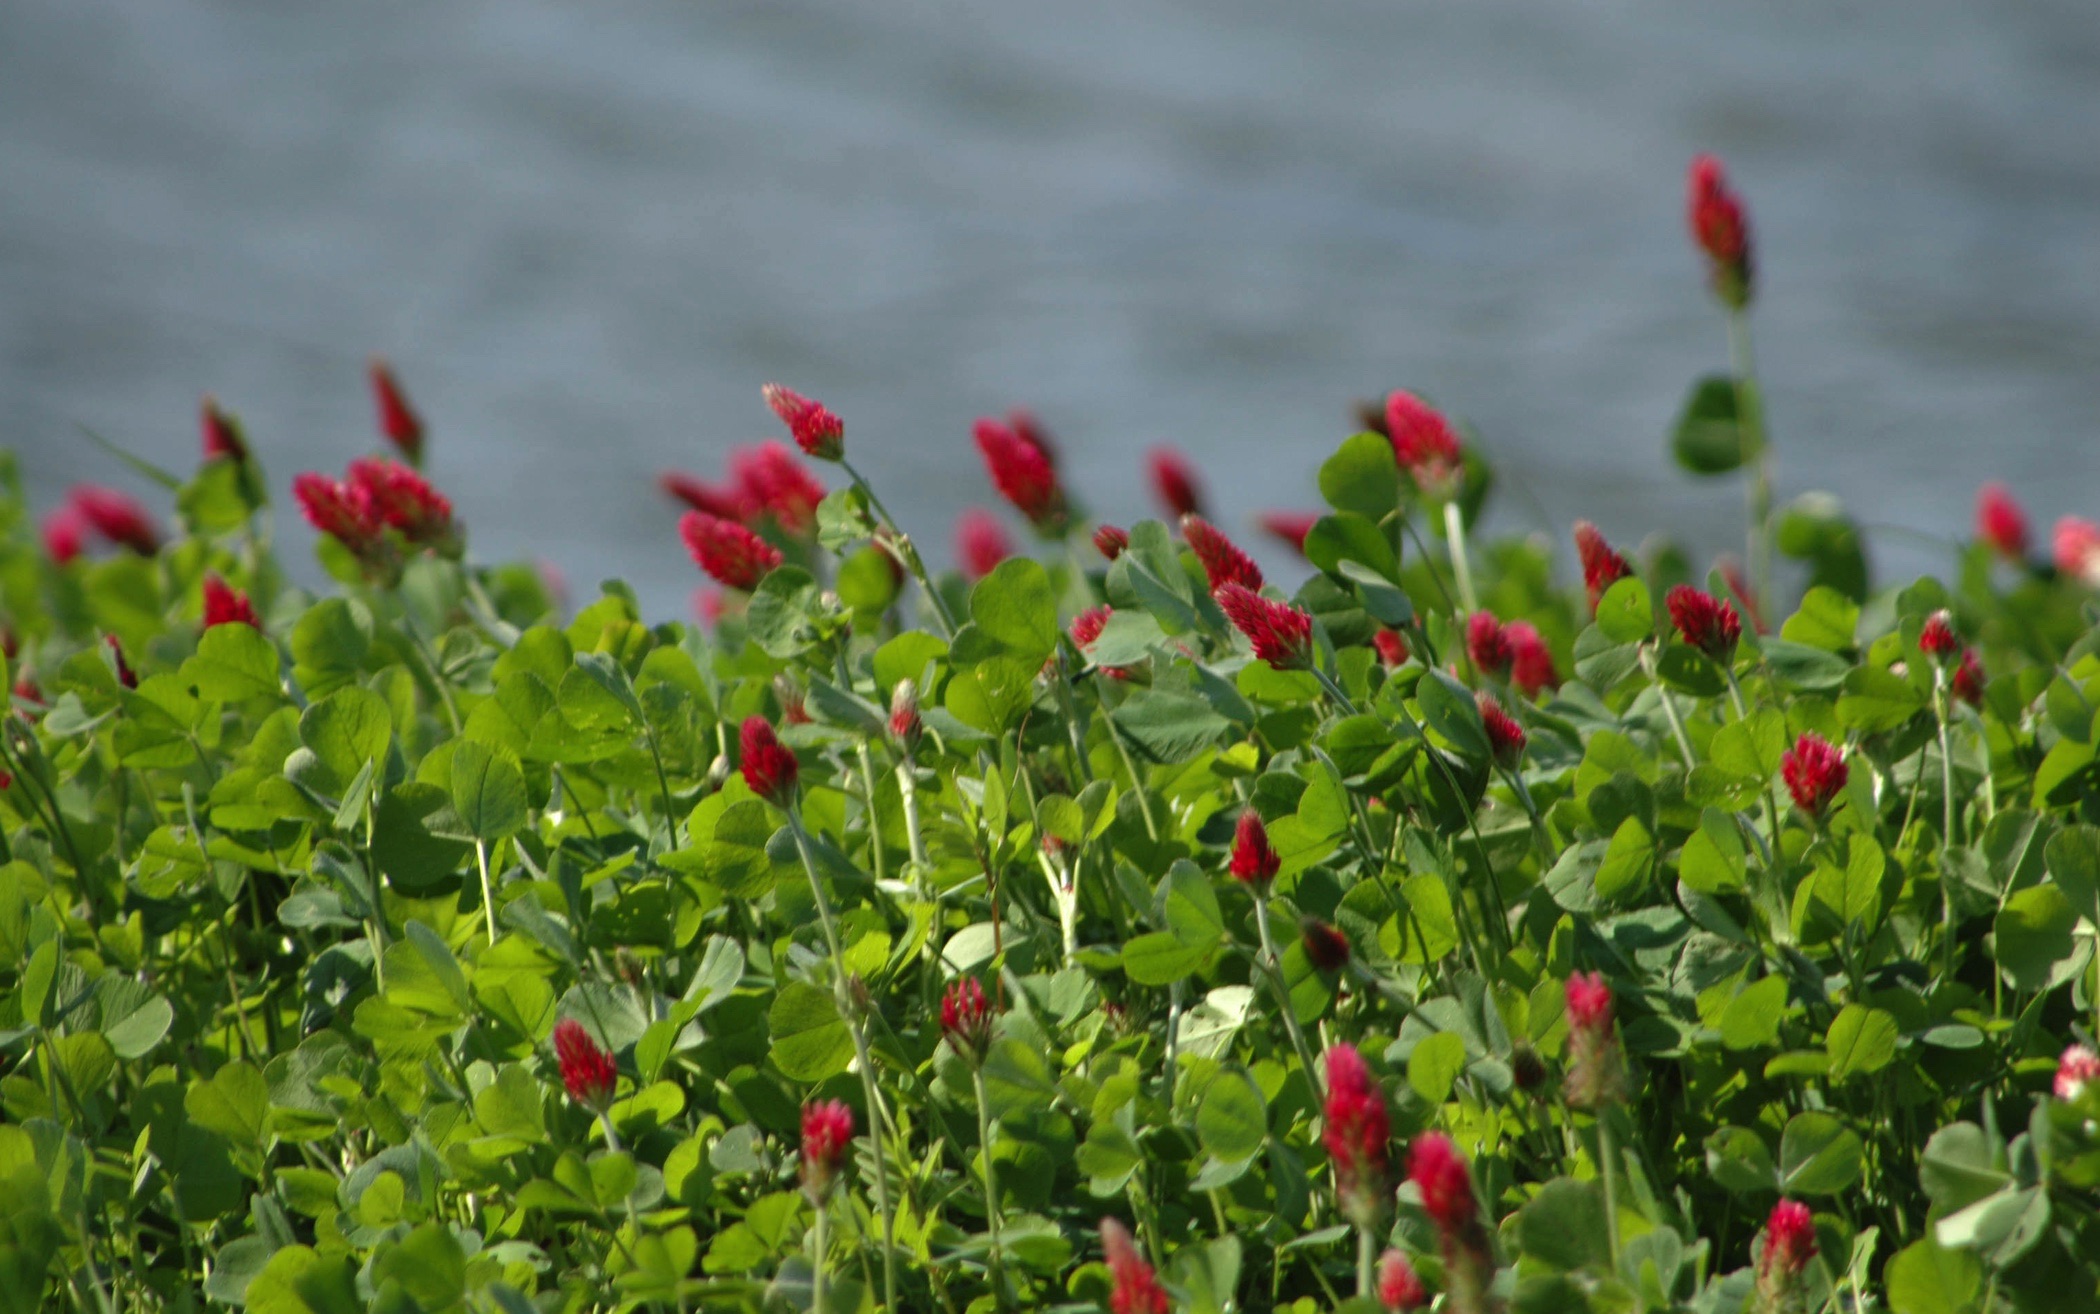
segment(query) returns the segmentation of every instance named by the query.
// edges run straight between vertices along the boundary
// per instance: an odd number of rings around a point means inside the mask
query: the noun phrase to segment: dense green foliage
[[[257,1311],[808,1308],[821,1268],[831,1309],[1096,1308],[1110,1299],[1099,1220],[1123,1218],[1184,1311],[1364,1308],[1353,1216],[1445,1290],[1447,1253],[1402,1171],[1402,1141],[1442,1128],[1469,1160],[1500,1269],[1489,1301],[1527,1310],[1740,1310],[1752,1297],[1759,1230],[1782,1196],[1812,1207],[1817,1244],[1798,1307],[1919,1313],[2100,1308],[2100,1082],[2069,1103],[2049,1095],[2058,1057],[2100,1014],[2099,663],[2082,585],[1972,548],[1951,583],[1871,593],[1856,531],[1825,499],[1779,510],[1772,538],[1815,582],[1721,663],[1679,639],[1660,603],[1688,567],[1664,545],[1592,606],[1540,541],[1451,542],[1488,488],[1473,450],[1455,518],[1421,497],[1386,436],[1363,434],[1327,460],[1297,603],[1314,616],[1315,671],[1257,662],[1168,528],[1141,523],[1111,566],[1073,540],[1055,566],[1014,558],[932,606],[867,543],[904,544],[857,482],[827,498],[806,536],[767,531],[789,555],[714,630],[647,621],[617,583],[566,620],[530,569],[481,567],[396,537],[360,556],[324,539],[335,597],[294,588],[273,560],[255,460],[215,458],[177,491],[183,535],[157,551],[53,563],[12,485],[0,508],[0,596],[15,639],[0,822],[0,1308],[189,1308],[217,1302]],[[1337,1204],[1313,1050],[1357,1045],[1389,1101],[1394,1169],[1367,1213]],[[1565,980],[1601,971],[1615,998],[1622,1098],[1565,1100]],[[1468,658],[1462,593],[1537,629],[1563,672],[1531,696]],[[1677,444],[1692,469],[1723,472],[1757,456],[1748,382],[1696,390]],[[820,1098],[852,1107],[855,1159],[829,1201],[797,1180],[801,1109]],[[617,1056],[617,1090],[603,1119],[565,1093],[549,1035],[570,1018]],[[739,725],[771,720],[801,764],[790,814],[737,773]],[[1788,800],[1781,756],[1809,731],[1843,750],[1847,780],[1820,816]],[[998,1014],[980,1068],[941,1033],[941,996],[960,977],[982,981]],[[1942,607],[1990,677],[1972,706],[1917,643]],[[1244,809],[1262,816],[1281,866],[1266,893],[1226,871]],[[250,593],[263,625],[199,625],[207,573]],[[1507,706],[1529,741],[1498,764],[1476,692]],[[919,690],[919,732],[892,734],[888,705],[902,680]],[[1084,648],[1065,627],[1102,603],[1116,612]],[[1372,644],[1381,626],[1403,633],[1412,656],[1388,667]]]

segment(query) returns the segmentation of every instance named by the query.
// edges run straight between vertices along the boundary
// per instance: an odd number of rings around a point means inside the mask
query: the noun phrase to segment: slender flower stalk
[[[1444,1262],[1448,1308],[1456,1314],[1486,1314],[1494,1271],[1491,1237],[1480,1219],[1469,1168],[1450,1138],[1441,1132],[1429,1131],[1414,1138],[1409,1155],[1409,1176],[1438,1235],[1440,1252]]]
[[[1771,1211],[1763,1236],[1763,1242],[1758,1261],[1755,1295],[1757,1314],[1790,1314],[1799,1307],[1799,1289],[1801,1276],[1818,1251],[1812,1216],[1807,1206],[1795,1201],[1782,1199]]]
[[[854,1129],[853,1112],[841,1101],[819,1101],[804,1107],[802,1118],[801,1174],[804,1192],[813,1206],[812,1251],[812,1310],[821,1314],[827,1308],[826,1293],[828,1257],[828,1202],[846,1164]]]
[[[1571,1108],[1587,1110],[1596,1116],[1597,1158],[1604,1197],[1605,1220],[1609,1249],[1616,1268],[1620,1249],[1616,1191],[1617,1155],[1611,1123],[1611,1110],[1624,1099],[1624,1068],[1612,1016],[1613,996],[1601,973],[1575,973],[1565,982],[1565,999],[1570,1028],[1565,1099]]]

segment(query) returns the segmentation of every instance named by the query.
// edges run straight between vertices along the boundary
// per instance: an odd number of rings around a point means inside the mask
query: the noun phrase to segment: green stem
[[[1943,824],[1940,851],[1940,878],[1943,908],[1942,929],[1942,977],[1951,977],[1954,970],[1955,927],[1952,904],[1950,863],[1956,812],[1951,755],[1948,690],[1944,666],[1934,662],[1934,699],[1941,764],[1943,799]]]
[[[1001,1213],[992,1148],[992,1126],[988,1106],[988,1096],[981,1068],[973,1068],[972,1075],[977,1105],[980,1140],[980,1148],[990,1246],[990,1272],[996,1306],[1006,1308],[1006,1292],[1003,1271],[1003,1247],[1001,1237]]]
[[[478,837],[475,841],[475,850],[483,899],[489,944],[493,945],[497,938],[497,923],[486,841]]]
[[[917,581],[933,606],[947,637],[952,637],[956,629],[955,621],[943,597],[934,586],[913,541],[904,533],[865,477],[848,461],[842,459],[840,463],[856,486],[866,495],[872,508],[891,532],[893,542],[901,548],[907,569]]]
[[[1357,1279],[1357,1296],[1359,1300],[1372,1299],[1376,1295],[1375,1276],[1375,1240],[1371,1229],[1367,1227],[1358,1227]]]
[[[861,769],[865,791],[869,840],[875,879],[879,886],[885,881],[885,860],[883,842],[876,798],[876,781],[870,749],[866,739],[862,739],[858,745],[858,758]]]
[[[1604,1197],[1605,1222],[1613,1272],[1617,1273],[1620,1261],[1620,1234],[1615,1188],[1616,1182],[1615,1146],[1607,1109],[1599,1109],[1597,1124],[1599,1166]]]
[[[1142,779],[1123,739],[1114,725],[1112,716],[1104,707],[1102,720],[1105,732],[1113,745],[1129,776],[1132,789],[1138,801],[1142,819],[1149,838],[1156,843],[1160,838],[1160,832]]]
[[[1444,502],[1443,512],[1449,552],[1459,599],[1469,617],[1480,609],[1471,573],[1462,511],[1456,499]]]
[[[812,1232],[812,1314],[825,1314],[827,1307],[828,1203],[822,1199],[815,1203],[815,1214]]]
[[[1695,769],[1695,756],[1679,712],[1670,691],[1660,680],[1653,649],[1643,644],[1640,653],[1641,666],[1655,687],[1687,771]]]
[[[1268,895],[1266,889],[1257,889],[1255,895],[1256,918],[1261,947],[1263,965],[1278,997],[1282,1019],[1291,1042],[1304,1068],[1308,1084],[1317,1097],[1323,1090],[1319,1068],[1305,1036],[1295,1016],[1289,991],[1280,967],[1280,960],[1274,947],[1267,909]]]
[[[923,897],[928,893],[927,871],[928,863],[923,838],[919,813],[915,767],[910,754],[906,752],[897,766],[897,776],[900,792],[901,806],[905,821],[913,881]]]
[[[1731,308],[1728,317],[1728,333],[1739,424],[1755,455],[1755,468],[1746,486],[1747,537],[1746,548],[1754,603],[1762,609],[1769,594],[1771,571],[1770,521],[1772,512],[1772,484],[1769,451],[1755,378],[1755,364],[1747,314],[1742,308]]]

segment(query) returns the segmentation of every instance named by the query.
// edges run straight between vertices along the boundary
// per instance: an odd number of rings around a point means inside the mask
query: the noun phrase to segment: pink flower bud
[[[1585,520],[1576,522],[1574,534],[1591,613],[1595,611],[1604,593],[1617,581],[1633,574],[1632,567],[1625,557],[1611,548],[1595,525]]]
[[[1092,540],[1098,551],[1104,558],[1112,562],[1116,560],[1128,546],[1129,538],[1127,531],[1114,525],[1103,524],[1097,527],[1092,536]]]
[[[957,555],[966,577],[974,581],[988,575],[1003,561],[1013,554],[1011,543],[999,522],[991,513],[979,508],[972,508],[963,512],[956,522]]]
[[[1265,826],[1259,814],[1250,809],[1241,813],[1236,825],[1229,861],[1229,870],[1238,881],[1264,891],[1280,869],[1280,857],[1269,843]]]
[[[1741,633],[1740,619],[1731,603],[1688,585],[1678,585],[1670,590],[1665,600],[1672,622],[1685,642],[1725,665],[1731,661]]]
[[[1452,425],[1441,413],[1410,392],[1396,390],[1386,399],[1386,429],[1394,448],[1397,462],[1426,496],[1444,501],[1456,494],[1464,469],[1463,453]]]
[[[1979,488],[1976,501],[1976,532],[1978,537],[2003,557],[2016,562],[2024,562],[2029,548],[2029,528],[2025,512],[2004,484],[1993,481]]]
[[[1815,819],[1820,819],[1848,781],[1848,770],[1838,749],[1814,732],[1801,734],[1794,747],[1782,755],[1782,777],[1798,809]]]
[[[1170,447],[1158,446],[1149,453],[1148,464],[1154,492],[1170,519],[1203,514],[1203,502],[1193,469],[1182,454]]]
[[[743,722],[740,732],[740,772],[754,794],[785,809],[794,799],[800,766],[793,752],[779,742],[773,728],[763,717],[751,716]]]
[[[384,360],[376,357],[369,362],[368,372],[382,433],[412,465],[421,465],[425,433],[422,421],[411,407],[390,368]]]
[[[610,1106],[617,1079],[617,1070],[613,1056],[598,1045],[585,1028],[575,1019],[563,1019],[554,1029],[552,1038],[559,1062],[562,1081],[571,1099],[600,1112]]]
[[[1026,517],[1041,535],[1054,536],[1063,532],[1067,518],[1067,504],[1053,465],[1040,447],[1020,435],[1008,423],[984,417],[976,422],[972,433],[995,489]]]
[[[789,428],[794,441],[804,454],[815,459],[837,462],[843,458],[843,424],[839,417],[821,403],[801,395],[781,385],[769,383],[761,390],[766,403]]]
[[[1160,1284],[1152,1267],[1140,1254],[1129,1231],[1114,1218],[1103,1218],[1099,1228],[1106,1263],[1111,1275],[1111,1291],[1110,1308],[1113,1314],[1169,1314],[1170,1306],[1169,1296]]]
[[[842,1102],[834,1100],[815,1102],[804,1107],[802,1120],[801,1173],[805,1191],[813,1202],[820,1205],[830,1194],[846,1164],[854,1133],[854,1117],[849,1107]]]
[[[1490,694],[1483,691],[1476,693],[1476,702],[1495,763],[1507,770],[1514,770],[1521,762],[1527,743],[1527,734]]]
[[[217,575],[207,575],[202,585],[204,628],[209,629],[220,624],[237,623],[260,629],[260,623],[247,594],[233,589]]]

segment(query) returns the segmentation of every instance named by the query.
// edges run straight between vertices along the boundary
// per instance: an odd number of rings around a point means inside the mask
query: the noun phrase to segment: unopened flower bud
[[[891,735],[902,745],[909,748],[916,744],[922,728],[917,688],[912,678],[899,679],[893,691],[890,707],[889,728]]]

